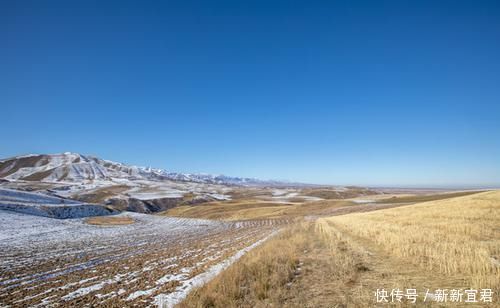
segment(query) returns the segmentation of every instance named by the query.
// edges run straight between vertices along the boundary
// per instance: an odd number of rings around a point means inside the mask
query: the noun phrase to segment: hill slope
[[[102,216],[117,213],[117,212],[105,207],[98,205],[81,203],[76,201],[37,193],[24,192],[16,190],[4,189],[0,188],[0,210],[5,210],[29,214],[38,216],[42,216],[54,218],[77,218],[93,216]]]

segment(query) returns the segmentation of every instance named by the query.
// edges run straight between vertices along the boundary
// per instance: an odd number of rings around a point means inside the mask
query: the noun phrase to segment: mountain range
[[[166,180],[212,184],[246,186],[272,186],[289,185],[289,183],[274,181],[266,181],[252,178],[236,177],[221,175],[186,173],[172,172],[162,169],[147,167],[130,166],[120,163],[102,159],[97,157],[75,153],[66,152],[61,154],[33,154],[14,157],[0,160],[0,178],[11,181],[19,180],[26,181],[57,182],[78,182],[101,181],[116,179],[143,180]]]
[[[172,172],[162,169],[132,166],[88,155],[67,152],[59,154],[34,154],[18,156],[0,160],[0,188],[30,192],[92,204],[97,204],[107,206],[113,210],[142,212],[147,213],[162,211],[180,205],[191,205],[213,201],[231,200],[233,194],[243,190],[259,191],[259,189],[291,186],[291,183],[218,175],[184,173]]]

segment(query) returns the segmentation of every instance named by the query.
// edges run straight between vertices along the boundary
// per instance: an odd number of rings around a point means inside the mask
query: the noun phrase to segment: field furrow
[[[5,224],[0,245],[0,304],[14,307],[37,306],[77,306],[83,304],[105,306],[152,306],[155,296],[182,293],[197,277],[219,265],[270,234],[285,221],[270,221],[222,222],[126,213],[135,222],[129,225],[109,226],[88,225],[83,219],[59,220],[1,211],[0,216],[3,221],[23,221],[19,224]]]

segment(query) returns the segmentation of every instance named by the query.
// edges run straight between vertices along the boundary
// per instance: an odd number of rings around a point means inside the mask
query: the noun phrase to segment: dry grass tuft
[[[90,217],[85,220],[87,224],[104,226],[123,225],[133,224],[135,222],[132,218],[124,216],[98,216],[94,217]]]

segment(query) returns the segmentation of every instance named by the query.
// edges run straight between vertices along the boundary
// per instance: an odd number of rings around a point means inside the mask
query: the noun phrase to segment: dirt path
[[[432,272],[426,271],[406,260],[393,257],[368,240],[354,236],[347,230],[340,229],[329,221],[326,225],[321,226],[331,239],[331,246],[318,244],[309,251],[304,251],[302,259],[302,273],[290,292],[295,295],[290,298],[289,305],[295,307],[368,307],[376,306],[389,307],[389,303],[376,303],[375,290],[384,289],[390,293],[392,289],[401,289],[404,293],[408,289],[417,289],[418,294],[416,307],[426,307],[443,306],[443,304],[434,302],[432,297],[435,289],[467,289],[468,285],[459,277],[451,277]],[[448,306],[455,307],[485,307],[485,305],[469,303],[449,303]],[[406,307],[412,304],[403,301],[403,303],[393,303],[392,306]],[[428,299],[424,302],[427,290],[429,290]]]

